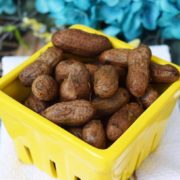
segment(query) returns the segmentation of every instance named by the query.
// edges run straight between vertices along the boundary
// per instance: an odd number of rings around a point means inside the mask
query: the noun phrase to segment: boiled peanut
[[[39,100],[39,99],[32,94],[30,94],[30,95],[26,100],[24,104],[26,104],[24,105],[36,112],[39,113],[46,109],[48,105],[47,102]]]
[[[48,75],[42,75],[38,76],[33,82],[32,87],[32,92],[37,98],[41,100],[48,101],[52,100],[58,96],[58,85],[56,81],[50,76]]]
[[[123,67],[127,67],[128,61],[127,63],[128,59],[129,51],[131,50],[127,49],[122,49],[124,48],[120,49],[120,48],[118,49],[111,49],[103,52],[99,57],[99,61],[103,63],[109,63],[116,66]]]
[[[40,75],[45,74],[49,74],[47,75],[51,74],[52,70],[50,66],[48,64],[38,61],[35,62],[26,67],[19,75],[19,79],[24,86],[31,86],[33,81]]]
[[[128,92],[125,88],[119,88],[118,90],[112,97],[103,99],[96,97],[98,98],[93,99],[92,103],[96,110],[97,110],[97,114],[104,115],[106,115],[111,114],[115,112],[121,107],[128,103],[128,102],[130,98],[130,96]]]
[[[117,79],[119,79],[117,70],[111,65],[102,65],[94,74],[94,90],[95,94],[102,98],[107,98],[113,96],[116,92],[118,88],[119,80]]]
[[[63,61],[62,61],[59,63],[57,65],[55,69],[55,76],[57,81],[60,82],[65,79],[68,78],[69,74],[70,73],[72,68],[71,68],[73,64],[78,63],[79,63],[77,60],[73,59],[68,59]]]
[[[89,73],[84,64],[80,63],[75,63],[71,65],[71,69],[68,78],[63,81],[60,87],[60,96],[61,100],[65,101],[78,99],[83,98],[87,98],[89,97],[90,89],[90,77]]]
[[[79,126],[84,124],[90,120],[91,119],[92,119],[95,113],[95,110],[90,102],[85,100],[75,100],[73,101],[63,102],[57,103],[49,107],[45,110],[42,113],[43,116],[55,123],[60,125],[75,126]]]
[[[102,149],[106,147],[106,140],[105,131],[103,127],[103,125],[100,120],[92,120],[89,122],[83,127],[82,132],[82,139],[88,143],[98,148],[101,148]]]
[[[118,111],[111,116],[108,122],[106,132],[108,139],[113,142],[119,138],[132,124],[141,114],[143,111],[143,110],[140,105],[139,105],[136,103],[129,103],[123,107]]]
[[[130,92],[136,97],[140,97],[144,95],[149,83],[149,67],[151,56],[151,52],[149,48],[147,46],[143,45],[137,48],[136,48],[129,52],[128,61],[128,67],[127,82],[127,86]]]
[[[58,62],[62,60],[63,56],[63,53],[61,49],[54,47],[50,47],[38,57],[38,61],[44,62],[45,63],[52,67],[55,67],[58,63]]]
[[[150,73],[152,81],[152,82],[159,83],[172,83],[176,81],[180,78],[180,74],[178,70],[173,66],[169,64],[163,65],[158,64],[154,63],[151,63],[150,68]]]
[[[82,56],[86,57],[90,57],[95,56],[108,49],[112,48],[112,46],[110,42],[105,36],[94,34],[88,33],[84,31],[76,29],[65,29],[67,30],[62,30],[55,33],[52,37],[52,42],[54,45],[55,46],[61,48],[63,51],[68,52],[73,54]]]
[[[144,96],[140,98],[140,102],[142,103],[145,108],[147,108],[157,99],[159,95],[157,91],[151,87],[149,87],[146,91],[146,92]]]

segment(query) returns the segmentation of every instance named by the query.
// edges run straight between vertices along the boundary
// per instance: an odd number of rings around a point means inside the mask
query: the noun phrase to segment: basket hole
[[[56,177],[57,177],[57,172],[56,163],[54,161],[50,160],[50,168],[53,176]]]
[[[33,163],[33,161],[30,149],[26,146],[24,146],[25,150],[26,153],[31,163]]]
[[[80,178],[76,176],[75,175],[74,180],[81,180],[81,178]]]

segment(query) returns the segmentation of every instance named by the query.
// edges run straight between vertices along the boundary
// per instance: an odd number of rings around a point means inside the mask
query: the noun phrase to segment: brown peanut
[[[90,93],[90,78],[89,73],[84,64],[80,63],[75,63],[71,65],[71,70],[68,76],[68,78],[63,81],[60,87],[60,96],[61,100],[65,101],[78,99],[83,98],[88,98]]]
[[[62,30],[55,33],[52,37],[52,42],[54,45],[55,46],[61,48],[63,51],[68,52],[73,54],[82,56],[87,57],[91,57],[95,56],[108,49],[112,48],[112,46],[110,42],[105,36],[94,34],[88,33],[84,31],[76,29],[65,29],[67,30]]]
[[[102,98],[107,98],[113,96],[116,92],[118,88],[119,80],[118,73],[116,69],[116,68],[111,65],[102,65],[94,74],[94,90],[95,94]]]
[[[57,97],[58,93],[58,85],[56,81],[50,76],[48,75],[42,75],[38,76],[33,82],[32,87],[32,92],[38,99],[46,101],[50,101]]]
[[[118,111],[111,116],[108,122],[106,132],[108,139],[113,142],[119,138],[133,123],[141,114],[143,111],[143,110],[140,105],[139,105],[136,103],[129,103],[123,107]]]
[[[151,87],[149,87],[146,91],[145,95],[144,96],[140,98],[140,101],[145,108],[147,108],[157,99],[159,95],[157,91]]]
[[[61,49],[54,47],[50,47],[38,57],[38,61],[39,61],[43,62],[47,64],[53,68],[54,67],[58,64],[58,62],[62,60],[63,56],[63,53]]]
[[[98,148],[101,148],[102,149],[106,147],[106,140],[105,131],[103,127],[103,125],[100,120],[92,120],[89,122],[83,127],[82,132],[82,139],[88,143]]]
[[[147,46],[143,45],[129,52],[128,61],[128,67],[127,82],[127,86],[130,92],[136,97],[140,97],[144,95],[146,90],[148,86],[149,80],[149,67],[151,56],[151,52],[149,48]]]
[[[96,97],[98,98],[93,99],[92,103],[96,110],[97,110],[97,114],[102,115],[107,115],[111,114],[115,112],[121,107],[128,103],[130,98],[130,96],[128,92],[125,88],[119,88],[117,92],[111,97],[109,98],[103,99]]]
[[[24,104],[26,104],[24,105],[36,112],[39,113],[46,109],[48,106],[47,102],[39,100],[39,99],[32,94],[30,94],[30,95],[26,100]]]
[[[55,75],[57,82],[60,82],[65,79],[68,78],[70,71],[71,73],[72,66],[73,64],[78,63],[80,63],[74,59],[68,59],[64,61],[62,61],[59,63],[57,65],[55,69]]]
[[[99,57],[99,61],[103,63],[109,63],[116,66],[122,67],[124,67],[122,68],[127,67],[128,61],[127,63],[128,59],[129,51],[131,50],[127,49],[109,49],[111,50],[104,51]]]
[[[60,125],[75,126],[79,126],[84,124],[87,122],[91,119],[92,119],[95,113],[95,110],[90,102],[85,100],[73,100],[75,101],[71,101],[65,102],[57,103],[51,106],[42,112],[42,115],[53,122]]]
[[[151,63],[150,68],[150,73],[152,82],[159,83],[172,83],[179,79],[180,78],[180,74],[178,70],[173,66],[169,64],[163,65],[158,64],[154,63]]]
[[[35,62],[26,67],[19,75],[19,79],[24,86],[31,86],[33,81],[40,75],[45,74],[49,74],[47,75],[51,74],[52,70],[50,66],[48,64],[38,61]]]

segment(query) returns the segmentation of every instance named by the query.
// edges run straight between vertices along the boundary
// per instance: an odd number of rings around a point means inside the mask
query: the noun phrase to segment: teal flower
[[[180,38],[180,0],[52,0],[48,1],[44,0],[36,0],[35,3],[37,11],[41,13],[48,13],[49,16],[53,18],[56,25],[59,26],[77,24],[84,24],[96,28],[102,27],[103,23],[103,31],[108,34],[114,36],[118,35],[120,33],[124,34],[125,38],[129,40],[139,37],[144,29],[153,30],[160,28],[163,37],[167,39],[172,38]]]
[[[171,0],[161,0],[161,7],[163,11],[163,12],[158,22],[159,27],[160,25],[161,31],[161,36],[166,39],[170,39],[174,38],[176,39],[180,39],[180,0],[175,1]]]
[[[134,0],[131,4],[131,5],[126,7],[125,10],[124,19],[122,25],[122,29],[125,36],[128,40],[131,40],[141,35],[143,28],[143,27],[149,30],[153,30],[156,29],[157,25],[157,20],[160,14],[160,8],[159,1],[148,0],[144,1],[138,0]]]
[[[80,9],[75,8],[72,6],[67,6],[60,12],[56,13],[52,13],[49,15],[55,19],[55,21],[56,25],[60,26],[61,25],[66,25],[79,24],[83,24],[88,26],[92,26],[92,21],[90,21],[88,16],[85,12],[80,10]]]
[[[132,1],[130,0],[99,0],[105,3],[109,6],[111,7],[114,6],[118,5],[118,6],[122,8],[122,7],[126,7],[128,5],[130,5],[128,4]]]
[[[90,0],[72,0],[73,4],[78,8],[81,10],[84,10],[85,11],[89,9],[91,5]]]
[[[70,3],[81,10],[84,10],[85,11],[89,9],[91,5],[92,1],[93,0],[64,0],[65,2]],[[69,5],[68,3],[67,5]]]
[[[143,9],[141,17],[142,15],[142,23],[145,28],[149,30],[155,30],[157,27],[157,21],[160,14],[160,4],[159,0],[154,0],[156,1],[151,0],[147,0],[143,2]]]
[[[101,3],[97,5],[92,7],[91,12],[91,18],[96,20],[99,21],[103,21],[108,24],[121,23],[124,15],[124,11],[121,7],[120,4],[116,5],[117,6],[110,7],[103,3]]]
[[[11,0],[7,0],[3,1],[5,0],[0,0],[0,14],[4,13],[9,14],[10,14],[10,15],[15,13],[16,11],[16,7],[13,1]]]
[[[115,36],[121,32],[121,28],[117,26],[113,25],[115,26],[112,25],[110,25],[105,28],[103,30],[104,33],[110,35],[111,36]]]
[[[50,1],[44,0],[36,0],[35,5],[36,8],[38,12],[43,13],[43,14],[46,13],[56,13],[61,11],[64,7],[64,4],[65,6],[64,0],[48,0]]]
[[[180,1],[178,0],[160,0],[160,4],[162,11],[163,11],[171,13],[176,13],[180,10],[177,9],[180,9]]]
[[[143,5],[142,1],[136,1],[132,3],[130,7],[129,5],[125,10],[124,19],[122,25],[122,30],[127,40],[131,40],[139,36],[142,32],[141,14],[141,12]]]

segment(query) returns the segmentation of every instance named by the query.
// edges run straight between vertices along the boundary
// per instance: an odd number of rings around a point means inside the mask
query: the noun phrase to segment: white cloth
[[[180,120],[180,112],[177,105],[168,124],[167,130],[160,146],[155,153],[153,153],[150,157],[146,159],[137,171],[138,180],[180,180],[180,124],[179,126]],[[6,131],[3,124],[1,128],[0,145],[0,180],[55,180],[47,175],[33,166],[24,164],[17,159],[12,141]],[[2,62],[3,68],[3,74],[5,74],[26,59],[25,57],[5,57]],[[169,54],[168,47],[163,45],[163,46],[152,47],[153,54],[162,57],[162,58],[170,60],[170,56]]]

